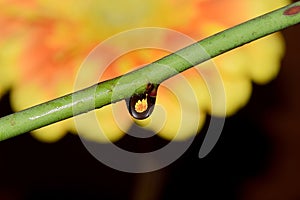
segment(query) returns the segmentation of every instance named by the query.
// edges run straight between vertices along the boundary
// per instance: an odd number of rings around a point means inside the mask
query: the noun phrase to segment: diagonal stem
[[[150,64],[140,69],[116,78],[103,82],[97,84],[90,87],[38,105],[16,113],[0,118],[0,140],[4,140],[45,126],[92,110],[129,97],[132,95],[132,90],[136,93],[140,93],[144,92],[149,81],[155,83],[159,83],[185,70],[228,51],[273,33],[294,25],[300,22],[300,1],[258,17],[226,30],[195,43]]]

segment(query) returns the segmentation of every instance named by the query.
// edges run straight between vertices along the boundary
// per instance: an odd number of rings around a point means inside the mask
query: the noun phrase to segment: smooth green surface
[[[293,11],[299,11],[300,1],[290,5],[256,18],[207,38],[180,50],[131,73],[92,86],[82,90],[50,101],[10,115],[0,118],[0,140],[8,139],[14,136],[28,132],[39,128],[71,117],[106,105],[129,97],[134,93],[139,93],[144,91],[148,83],[159,83],[187,69],[230,50],[275,32],[296,24],[300,22],[300,14],[297,12],[286,16],[286,10],[292,7],[296,7]]]

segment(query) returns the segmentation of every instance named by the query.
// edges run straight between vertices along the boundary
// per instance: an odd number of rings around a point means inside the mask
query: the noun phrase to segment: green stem
[[[296,24],[300,22],[300,3],[299,1],[282,8],[258,17],[214,35],[195,43],[150,64],[140,69],[124,75],[104,82],[99,83],[90,87],[62,97],[52,100],[13,114],[0,118],[0,140],[2,140],[37,129],[42,127],[71,117],[106,105],[129,97],[134,93],[140,93],[144,91],[148,83],[159,83],[181,72],[230,50],[275,32]]]

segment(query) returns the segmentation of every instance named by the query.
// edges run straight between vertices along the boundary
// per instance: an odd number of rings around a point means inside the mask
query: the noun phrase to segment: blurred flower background
[[[169,166],[155,172],[140,174],[130,174],[117,171],[102,164],[89,154],[76,135],[65,133],[75,131],[72,122],[61,122],[35,133],[36,141],[27,133],[0,143],[0,200],[69,199],[172,199],[223,199],[246,200],[299,200],[300,174],[300,154],[299,117],[300,107],[299,78],[300,26],[296,25],[273,36],[262,39],[214,59],[215,64],[221,72],[227,86],[228,114],[220,140],[210,154],[203,159],[198,158],[199,149],[205,134],[205,123],[191,146],[185,154]],[[289,2],[277,0],[251,0],[239,1],[235,0],[161,1],[56,1],[0,0],[0,47],[0,89],[2,98],[0,100],[1,116],[56,97],[72,91],[76,73],[82,61],[97,44],[120,31],[147,26],[159,26],[173,29],[188,35],[196,40],[265,12]],[[148,147],[167,143],[162,137],[154,137],[150,140],[133,142],[121,133],[117,140],[117,144],[129,148],[133,146],[139,150],[146,151]],[[147,63],[165,54],[154,51],[144,56],[129,54],[116,63],[133,67]],[[200,107],[209,114],[209,103]],[[194,78],[185,73],[191,82]],[[115,72],[121,74],[130,69]],[[48,144],[39,141],[53,142]],[[108,77],[117,75],[112,73]]]
[[[135,0],[119,1],[115,0],[107,1],[88,0],[84,1],[15,0],[0,0],[1,9],[0,18],[0,40],[1,50],[0,55],[1,73],[0,86],[0,96],[10,89],[11,103],[14,111],[18,111],[34,105],[63,95],[72,92],[76,74],[83,60],[93,48],[104,40],[122,31],[145,27],[161,27],[173,29],[187,35],[196,40],[201,39],[254,17],[287,4],[289,0],[282,0],[278,1],[268,0],[263,1],[255,0],[240,1],[236,0],[190,0],[186,1],[178,0],[153,0],[141,1]],[[227,116],[235,113],[247,103],[251,95],[252,83],[264,84],[275,78],[279,70],[281,58],[284,54],[284,42],[281,34],[277,33],[213,59],[220,72],[224,83],[226,95],[226,104]],[[111,78],[125,73],[139,66],[154,61],[167,53],[157,51],[153,51],[129,53],[126,57],[116,61],[108,72],[105,78]],[[191,70],[184,72],[199,100],[201,113],[198,130],[202,129],[206,114],[212,114],[221,115],[217,109],[213,114],[210,110],[210,97],[203,80],[195,71]],[[162,89],[158,94],[158,104],[162,104],[169,114],[165,126],[158,134],[163,138],[172,139],[176,133],[174,126],[180,119],[180,107],[175,101],[171,104],[172,95]],[[42,141],[55,142],[64,136],[67,132],[76,133],[72,120],[66,120],[59,123],[34,131],[32,135]],[[125,133],[119,129],[112,116],[111,105],[96,112],[100,119],[105,121],[104,126],[105,134],[112,140],[119,140]],[[196,132],[186,126],[182,138],[186,138]],[[165,34],[157,39],[171,44],[175,42]],[[131,122],[128,121],[127,126],[129,130]]]

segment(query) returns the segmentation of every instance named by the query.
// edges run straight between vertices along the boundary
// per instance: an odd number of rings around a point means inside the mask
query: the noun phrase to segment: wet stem
[[[248,21],[211,36],[195,43],[137,70],[119,77],[103,82],[96,84],[84,89],[35,106],[19,112],[0,118],[0,140],[4,140],[57,122],[102,107],[111,103],[132,97],[132,88],[134,88],[137,94],[144,94],[148,83],[146,80],[153,79],[155,83],[160,83],[173,76],[192,67],[212,58],[250,42],[299,23],[300,21],[300,3],[299,1]],[[173,70],[162,70],[161,65],[167,66]],[[122,84],[122,90],[118,90],[115,83]],[[114,91],[114,99],[112,99],[112,91]],[[142,75],[147,73],[147,79]]]

